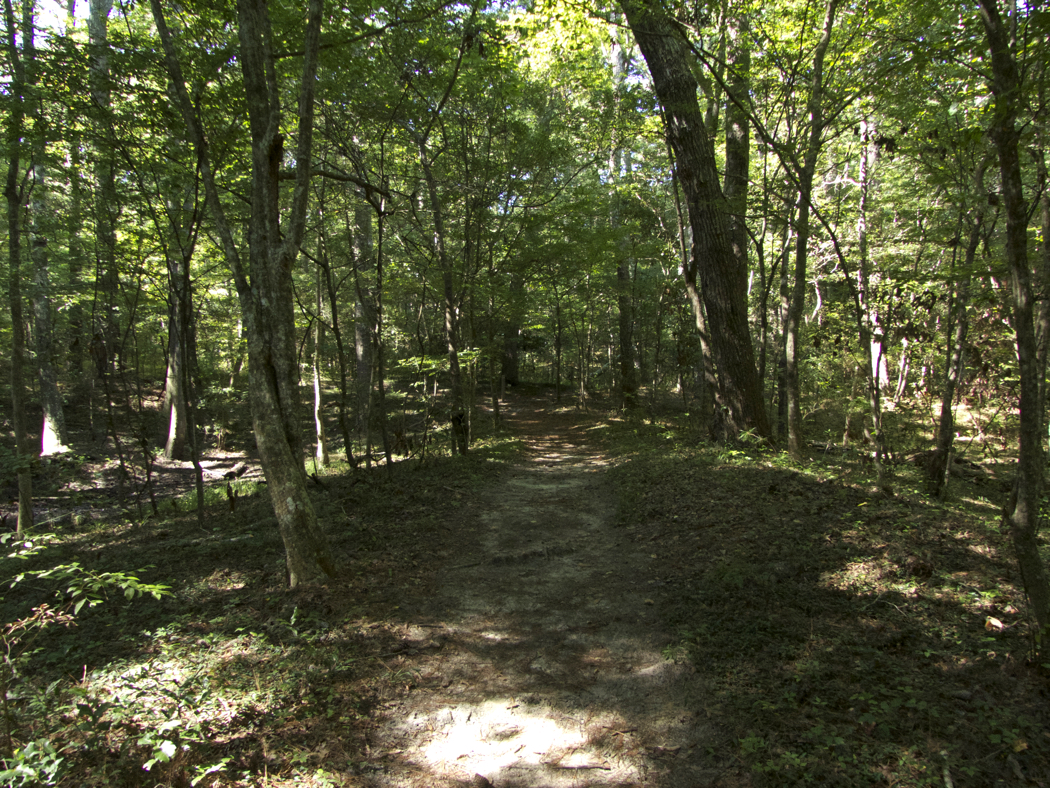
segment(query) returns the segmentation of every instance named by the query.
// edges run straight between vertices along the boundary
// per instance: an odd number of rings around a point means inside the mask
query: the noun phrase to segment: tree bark
[[[183,461],[190,458],[190,441],[193,425],[190,416],[190,402],[192,395],[189,384],[192,379],[191,371],[196,356],[192,286],[190,267],[195,244],[193,230],[185,226],[185,217],[192,215],[192,211],[185,203],[189,196],[176,194],[177,204],[168,205],[169,226],[167,252],[167,264],[169,284],[169,319],[168,368],[166,377],[165,404],[168,414],[169,427],[164,452],[166,458]]]
[[[984,172],[989,162],[986,158],[979,166],[975,175],[972,193],[978,197],[972,216],[961,277],[955,280],[955,289],[949,320],[949,346],[946,362],[935,450],[926,470],[929,490],[932,495],[943,500],[946,493],[955,434],[954,402],[959,383],[962,378],[965,346],[969,325],[967,313],[969,307],[971,278],[976,255],[984,228],[985,197],[984,182]]]
[[[22,309],[21,276],[22,191],[19,184],[21,169],[21,150],[25,113],[24,100],[26,85],[25,60],[28,55],[18,47],[18,36],[21,31],[23,48],[32,44],[33,1],[27,0],[23,6],[23,28],[18,32],[11,0],[4,0],[5,34],[4,44],[8,50],[11,76],[9,112],[7,122],[8,169],[5,184],[5,194],[7,210],[9,265],[9,301],[12,325],[11,373],[12,421],[17,462],[18,510],[16,529],[20,534],[33,527],[31,462],[33,455],[27,440],[25,366],[25,335]]]
[[[372,388],[376,323],[375,298],[367,278],[375,263],[372,238],[371,209],[367,206],[356,206],[354,213],[354,224],[352,241],[355,289],[354,337],[355,341],[355,385],[357,434],[366,444],[370,444],[370,429],[372,414]]]
[[[708,135],[697,99],[697,83],[690,66],[690,54],[682,35],[668,15],[658,5],[640,0],[621,0],[620,4],[649,67],[658,98],[664,107],[666,134],[675,156],[677,173],[682,186],[693,236],[689,268],[700,278],[723,405],[727,408],[730,430],[752,430],[764,438],[769,436],[769,425],[749,331],[746,296],[746,269],[740,268],[733,253],[729,208],[720,187],[712,137]]]
[[[335,567],[307,491],[301,428],[291,271],[304,233],[309,186],[318,57],[323,0],[309,1],[297,117],[296,172],[290,208],[282,227],[279,185],[284,148],[281,130],[280,92],[267,0],[241,0],[237,3],[241,66],[247,103],[252,160],[247,271],[219,197],[205,133],[191,101],[163,11],[161,0],[150,1],[165,54],[166,65],[178,96],[180,109],[197,151],[208,204],[226,260],[234,277],[244,321],[249,360],[249,388],[257,446],[285,549],[288,585],[319,581],[334,574]]]
[[[322,272],[319,268],[315,273],[316,305],[316,313],[314,325],[312,366],[314,399],[313,404],[313,411],[315,431],[315,463],[321,466],[327,466],[330,462],[327,436],[323,416],[322,365],[324,338],[325,306],[323,294]]]
[[[634,343],[634,329],[635,317],[631,263],[629,255],[630,241],[622,226],[621,183],[630,181],[632,166],[630,151],[621,147],[621,132],[615,125],[609,162],[610,204],[610,225],[613,233],[619,235],[617,240],[616,295],[618,314],[619,374],[619,390],[621,405],[626,408],[636,407],[639,384]],[[621,112],[620,106],[629,70],[630,60],[629,53],[617,37],[618,31],[614,28],[610,55],[615,106],[617,115]],[[560,385],[560,331],[556,336],[557,347],[556,352]]]
[[[523,276],[517,272],[513,272],[510,279],[508,305],[507,310],[508,316],[503,328],[503,349],[501,365],[502,377],[506,384],[514,386],[518,385],[520,381],[520,364],[519,351],[521,332],[521,301],[525,289]]]
[[[885,368],[885,345],[877,314],[873,304],[868,248],[868,205],[870,189],[870,124],[865,120],[860,123],[861,146],[858,173],[859,200],[857,234],[858,238],[857,299],[858,314],[857,319],[861,334],[860,343],[865,356],[865,375],[875,451],[873,456],[878,488],[891,493],[884,461],[885,452],[882,419],[882,382],[880,371]]]
[[[1009,273],[1013,328],[1015,332],[1020,376],[1020,418],[1018,467],[1012,494],[1004,510],[1004,521],[1009,529],[1026,591],[1037,626],[1037,645],[1041,648],[1043,639],[1050,631],[1050,583],[1040,554],[1037,536],[1040,498],[1043,481],[1042,468],[1041,415],[1034,320],[1034,300],[1027,254],[1027,207],[1024,195],[1019,155],[1018,107],[1020,102],[1021,80],[1007,30],[1000,15],[996,0],[978,0],[991,55],[991,87],[995,104],[991,134],[999,158],[1003,205],[1006,218],[1005,249]]]
[[[459,356],[459,304],[456,297],[452,264],[446,248],[446,232],[444,222],[444,212],[425,139],[417,135],[417,146],[434,224],[432,244],[435,257],[442,273],[444,322],[450,381],[449,394],[450,401],[449,405],[453,452],[466,455],[469,443],[469,435],[465,402],[465,388]]]
[[[120,335],[118,321],[117,301],[119,286],[119,276],[116,259],[116,229],[118,208],[115,157],[105,150],[95,149],[94,173],[98,195],[95,202],[96,240],[96,274],[98,290],[102,297],[102,326],[95,326],[95,332],[103,341],[104,366],[108,367],[120,350]],[[90,69],[92,99],[100,116],[104,132],[108,134],[110,123],[111,101],[108,32],[108,16],[112,8],[112,0],[89,0],[88,30],[92,59]]]
[[[51,312],[50,286],[51,279],[48,231],[52,221],[50,217],[46,156],[46,139],[43,132],[45,126],[39,101],[35,101],[31,112],[35,117],[35,127],[32,170],[32,190],[30,243],[33,272],[32,300],[33,308],[33,341],[37,364],[43,418],[40,455],[47,456],[68,451],[67,442],[68,438],[61,393],[59,389],[54,349],[54,331]],[[34,91],[38,83],[35,59],[35,46],[27,46],[26,51],[26,77]]]
[[[823,138],[825,124],[823,104],[824,92],[823,66],[827,49],[830,43],[838,0],[828,0],[821,37],[814,52],[812,74],[808,104],[809,118],[809,135],[798,175],[799,205],[795,236],[796,243],[793,281],[785,328],[785,374],[787,407],[788,451],[795,460],[803,459],[803,434],[801,410],[801,391],[799,365],[801,358],[800,335],[806,292],[808,252],[812,206],[812,187]]]
[[[735,18],[728,23],[727,30],[729,40],[726,85],[730,100],[726,102],[725,123],[725,162],[724,191],[729,213],[732,252],[738,269],[746,271],[748,267],[748,239],[746,219],[750,166],[750,126],[748,110],[750,91],[750,68],[751,60],[746,18]]]

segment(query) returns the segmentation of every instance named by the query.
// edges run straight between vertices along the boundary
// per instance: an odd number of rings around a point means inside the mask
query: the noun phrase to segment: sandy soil
[[[376,768],[366,779],[369,786],[493,785],[497,788],[580,786],[703,786],[715,783],[721,770],[705,760],[705,742],[713,733],[694,711],[704,687],[692,668],[663,658],[662,648],[671,639],[661,628],[653,602],[652,557],[616,525],[617,494],[604,476],[608,463],[588,437],[596,422],[535,399],[509,414],[509,425],[527,442],[526,460],[503,475],[499,483],[483,490],[452,527],[458,549],[447,557],[441,584],[425,600],[412,600],[407,636],[411,657],[396,664],[415,689],[382,709],[370,759]]]

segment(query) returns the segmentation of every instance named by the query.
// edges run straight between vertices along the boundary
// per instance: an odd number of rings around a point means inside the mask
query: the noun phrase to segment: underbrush
[[[478,441],[468,457],[432,457],[399,463],[391,474],[383,467],[351,471],[343,465],[321,470],[313,486],[314,504],[344,571],[325,585],[289,590],[285,587],[284,555],[265,487],[240,482],[237,506],[229,505],[222,487],[208,499],[207,529],[201,530],[188,500],[160,506],[162,515],[70,525],[32,553],[0,559],[0,577],[33,572],[0,599],[7,674],[0,784],[77,786],[346,785],[377,767],[369,747],[372,711],[411,689],[416,677],[399,666],[402,655],[419,645],[411,626],[412,606],[435,580],[435,557],[455,555],[446,523],[470,499],[476,486],[493,480],[520,450],[520,443],[498,433]],[[120,580],[94,588],[93,604],[78,606],[68,578],[50,571],[74,563],[91,577]],[[127,594],[128,583],[146,593]]]
[[[658,559],[658,600],[669,628],[678,634],[666,656],[691,662],[710,682],[711,692],[699,713],[723,733],[710,744],[716,761],[741,765],[740,780],[756,786],[842,785],[972,786],[1042,784],[1050,778],[1050,662],[1035,656],[1026,604],[1007,535],[1000,530],[999,508],[1003,482],[990,471],[953,481],[946,505],[925,497],[918,468],[904,464],[894,467],[894,496],[877,490],[872,468],[861,454],[824,455],[798,466],[783,454],[751,442],[704,447],[675,425],[623,421],[606,438],[628,458],[612,471],[622,495],[621,527]]]

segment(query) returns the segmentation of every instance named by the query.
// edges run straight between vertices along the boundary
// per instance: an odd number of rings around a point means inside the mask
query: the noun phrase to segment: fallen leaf
[[[986,618],[985,629],[989,631],[1002,631],[1004,628],[1004,624],[998,619],[990,616]]]

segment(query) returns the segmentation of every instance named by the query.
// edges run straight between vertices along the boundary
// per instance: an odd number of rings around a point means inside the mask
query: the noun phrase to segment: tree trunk
[[[949,324],[949,342],[934,455],[927,466],[927,477],[930,493],[941,500],[945,498],[952,459],[952,452],[955,434],[954,400],[962,375],[969,321],[967,313],[970,299],[970,285],[973,267],[984,227],[984,210],[985,206],[984,173],[989,162],[986,158],[979,166],[975,176],[973,193],[977,199],[966,247],[961,278],[956,281],[953,301],[951,305]]]
[[[744,271],[748,270],[748,239],[746,219],[750,165],[750,127],[748,110],[750,91],[750,51],[746,19],[737,18],[731,21],[728,26],[729,48],[726,80],[729,99],[726,104],[725,121],[725,163],[724,192],[729,214],[732,252],[737,268]]]
[[[33,279],[32,298],[34,319],[33,324],[34,348],[37,362],[43,418],[40,455],[47,456],[67,451],[67,434],[62,397],[59,389],[54,349],[54,332],[51,314],[50,285],[51,278],[48,239],[48,231],[50,223],[48,185],[45,160],[46,150],[43,118],[39,117],[39,101],[32,111],[36,116],[33,164],[32,168],[31,243],[31,255],[33,263]],[[36,86],[35,62],[29,61],[26,77]],[[32,53],[35,60],[35,49],[29,49],[26,54]]]
[[[664,108],[666,133],[674,153],[678,177],[682,186],[693,236],[689,269],[699,276],[710,331],[710,338],[724,406],[728,409],[730,430],[753,430],[757,435],[769,436],[769,425],[749,331],[746,297],[746,270],[739,267],[733,251],[728,207],[719,184],[713,141],[707,133],[697,99],[697,83],[690,66],[690,53],[676,26],[659,6],[638,0],[621,0],[621,6],[648,64],[658,98]]]
[[[445,339],[449,364],[449,405],[453,452],[463,455],[467,453],[469,441],[464,382],[459,356],[459,337],[458,302],[456,296],[452,266],[446,247],[446,233],[444,223],[444,210],[438,190],[425,140],[419,135],[417,142],[420,163],[423,170],[434,226],[432,246],[435,257],[442,273]]]
[[[80,279],[83,263],[83,253],[82,240],[84,195],[82,141],[78,127],[79,119],[75,110],[71,108],[66,111],[68,135],[68,166],[69,194],[66,221],[68,236],[67,253],[68,293],[74,297],[68,311],[68,335],[64,341],[66,351],[63,357],[64,365],[78,378],[90,367],[87,363],[90,333],[85,331],[83,306],[79,297],[82,285]],[[67,0],[66,30],[68,35],[74,29],[76,22],[75,12],[76,0]]]
[[[23,194],[19,184],[21,169],[21,144],[25,117],[24,98],[26,87],[25,61],[31,59],[27,49],[32,47],[32,28],[34,4],[31,0],[24,2],[22,31],[17,29],[11,0],[4,0],[5,34],[4,44],[8,50],[11,76],[9,112],[7,122],[8,170],[5,185],[7,211],[9,263],[9,301],[12,325],[11,372],[12,421],[17,462],[18,510],[16,531],[21,534],[33,527],[31,459],[33,455],[27,440],[27,421],[25,407],[26,392],[24,366],[25,362],[25,341],[21,289],[21,219]],[[18,48],[18,33],[21,32],[23,51]]]
[[[1037,354],[1037,365],[1039,380],[1039,402],[1045,405],[1046,399],[1048,352],[1050,352],[1050,178],[1047,173],[1046,160],[1047,146],[1044,129],[1038,135],[1038,144],[1034,152],[1040,187],[1041,247],[1041,262],[1038,283],[1039,288],[1043,294],[1040,302],[1036,324]],[[1040,104],[1045,107],[1044,99],[1041,98]],[[982,194],[983,190],[975,193]]]
[[[325,307],[322,285],[322,273],[319,268],[315,273],[316,303],[316,312],[314,324],[312,369],[313,377],[313,391],[314,395],[313,410],[315,433],[315,463],[321,466],[327,466],[330,462],[328,444],[325,426],[323,418],[322,359],[324,340],[324,329]]]
[[[1009,527],[1025,588],[1037,626],[1037,646],[1041,648],[1043,639],[1050,631],[1050,584],[1039,550],[1037,534],[1043,478],[1042,471],[1041,415],[1034,320],[1034,301],[1027,255],[1027,207],[1024,195],[1019,156],[1019,134],[1016,124],[1021,92],[1021,80],[1008,35],[995,0],[980,0],[981,15],[991,52],[991,87],[995,102],[991,135],[998,153],[1006,227],[1005,250],[1009,272],[1013,327],[1015,332],[1020,374],[1020,417],[1018,470],[1012,494],[1004,510],[1004,523]]]
[[[355,381],[357,434],[366,444],[370,443],[370,429],[374,356],[373,351],[376,327],[376,312],[374,295],[368,284],[368,277],[374,262],[374,257],[371,227],[371,208],[359,205],[355,210],[352,248],[355,280]]]
[[[340,314],[337,288],[333,276],[326,243],[322,231],[322,249],[317,263],[323,276],[331,314],[331,326],[336,345],[340,389],[339,408],[339,429],[344,442],[344,452],[347,463],[352,467],[357,468],[357,461],[352,449],[352,437],[349,418],[349,403],[347,357]]]
[[[794,276],[785,326],[785,390],[787,402],[788,452],[796,461],[803,460],[803,438],[799,365],[801,358],[800,335],[806,292],[808,249],[812,203],[812,187],[823,138],[825,123],[823,105],[824,84],[823,69],[826,52],[830,42],[838,0],[828,0],[822,33],[814,53],[808,108],[809,112],[809,136],[804,153],[802,166],[798,176],[799,202],[796,227]]]
[[[860,123],[861,148],[858,172],[858,183],[860,195],[858,210],[858,260],[857,275],[858,311],[857,320],[860,327],[862,349],[865,354],[865,377],[867,384],[870,415],[872,422],[872,434],[875,448],[874,461],[878,488],[886,492],[891,491],[886,475],[884,437],[882,422],[882,381],[881,370],[885,369],[885,348],[882,330],[878,324],[878,317],[873,305],[868,256],[868,233],[867,229],[869,189],[870,147],[869,139],[871,128],[866,120]]]
[[[630,152],[620,147],[620,130],[614,126],[613,139],[609,162],[610,204],[610,228],[617,236],[616,297],[618,313],[619,379],[619,392],[621,405],[627,409],[636,406],[639,386],[634,345],[634,311],[633,286],[629,256],[630,240],[622,226],[620,184],[630,181],[632,166]],[[615,107],[618,114],[629,70],[630,58],[627,49],[617,37],[618,29],[613,27],[613,40],[610,54]],[[560,347],[557,352],[558,368],[560,373]]]
[[[120,335],[118,323],[117,301],[119,286],[119,277],[116,258],[116,229],[118,208],[115,157],[102,150],[95,150],[94,174],[98,193],[95,203],[96,241],[96,273],[97,289],[102,298],[102,326],[96,324],[95,333],[101,337],[106,368],[120,351]],[[111,104],[108,32],[108,16],[112,8],[112,0],[89,0],[88,29],[92,55],[90,70],[92,99],[97,110],[101,114],[104,133],[109,133]]]
[[[190,401],[192,394],[189,389],[195,346],[194,314],[190,268],[194,248],[193,233],[184,223],[184,218],[193,214],[181,199],[177,205],[170,205],[168,209],[171,228],[167,252],[167,261],[169,284],[169,318],[168,369],[166,379],[165,404],[168,411],[169,428],[164,450],[165,458],[183,461],[191,458],[190,443],[191,434],[195,427],[190,417]]]
[[[245,89],[252,157],[247,271],[221,203],[204,132],[190,98],[163,11],[161,0],[150,2],[165,53],[167,67],[178,96],[181,111],[196,149],[207,199],[225,257],[235,279],[247,336],[249,363],[249,388],[257,446],[285,549],[288,582],[292,587],[333,575],[335,567],[307,491],[299,413],[298,377],[291,272],[304,231],[309,187],[318,53],[323,7],[323,0],[311,0],[308,10],[297,116],[296,172],[289,216],[282,227],[279,194],[280,170],[284,154],[280,107],[281,99],[267,0],[238,0],[240,63]]]
[[[177,258],[177,249],[169,248],[168,268],[170,297],[168,333],[168,361],[165,385],[165,409],[168,414],[168,430],[163,455],[169,459],[182,461],[188,458],[188,436],[190,428],[187,411],[187,393],[183,384],[187,364],[182,302],[180,297],[182,277],[182,261]]]
[[[525,290],[523,276],[515,271],[511,276],[509,287],[508,317],[504,325],[503,336],[503,350],[501,368],[502,376],[507,385],[517,386],[520,381],[520,369],[519,350],[521,331],[521,301]]]

